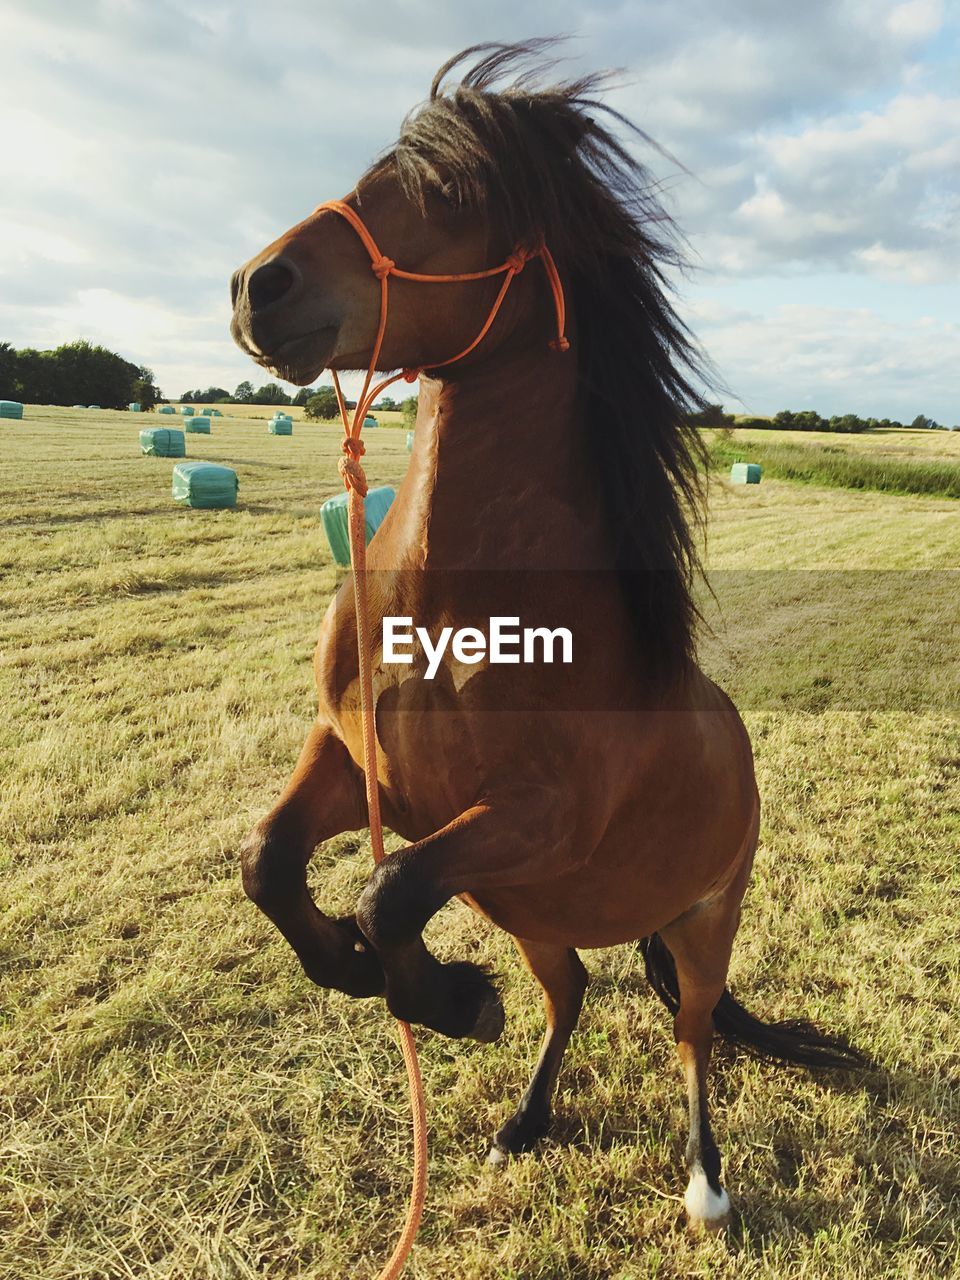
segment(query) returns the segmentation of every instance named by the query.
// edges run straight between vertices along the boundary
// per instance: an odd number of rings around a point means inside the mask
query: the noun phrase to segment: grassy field
[[[739,443],[764,445],[789,444],[825,447],[855,453],[867,453],[873,458],[884,459],[960,462],[960,432],[901,429],[881,429],[864,433],[806,432],[769,429],[753,429],[738,427],[734,429],[734,437]]]
[[[235,512],[182,511],[169,500],[171,460],[139,457],[136,432],[154,417],[28,408],[24,421],[0,423],[0,760],[0,1085],[0,1277],[4,1280],[318,1280],[375,1274],[398,1232],[408,1188],[410,1143],[404,1081],[390,1020],[381,1006],[311,988],[286,946],[240,891],[237,844],[286,779],[314,711],[310,653],[336,575],[316,513],[336,491],[337,429],[298,425],[289,439],[240,416],[216,420],[211,437],[187,436],[189,454],[236,466],[242,487]],[[539,1000],[505,940],[456,903],[429,930],[438,954],[490,962],[503,976],[508,1027],[499,1045],[481,1048],[420,1035],[431,1132],[431,1197],[408,1275],[423,1280],[631,1280],[642,1277],[920,1277],[960,1275],[960,941],[960,741],[955,571],[960,562],[960,503],[765,481],[758,488],[716,485],[707,557],[718,589],[704,659],[738,694],[754,739],[765,809],[762,842],[731,972],[737,994],[763,1017],[803,1014],[853,1037],[878,1065],[862,1078],[818,1078],[719,1051],[714,1086],[716,1129],[739,1222],[730,1242],[689,1240],[681,1225],[685,1107],[666,1014],[649,993],[632,947],[585,955],[593,980],[561,1082],[556,1130],[542,1152],[499,1173],[481,1166],[488,1142],[524,1088],[542,1028]],[[316,855],[312,881],[327,911],[350,910],[370,867],[369,842],[345,836]],[[402,433],[368,436],[366,466],[373,482],[398,482],[407,463]],[[852,595],[835,594],[829,571],[854,569]],[[830,437],[844,448],[871,448],[869,439]]]
[[[712,468],[727,472],[732,462],[746,460],[762,464],[765,476],[833,487],[874,490],[885,492],[960,498],[960,433],[887,430],[848,436],[838,433],[812,433],[740,429],[706,433]]]

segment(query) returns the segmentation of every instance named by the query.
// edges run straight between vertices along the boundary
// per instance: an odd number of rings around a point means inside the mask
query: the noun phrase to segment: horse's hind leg
[[[367,816],[362,779],[344,746],[327,725],[317,722],[308,736],[291,779],[274,808],[250,831],[241,853],[244,890],[277,927],[292,946],[308,976],[319,985],[335,988],[357,997],[381,994],[384,988],[383,973],[375,954],[364,940],[352,916],[334,921],[318,910],[306,885],[306,868],[317,844],[341,832],[365,827]]]
[[[487,1161],[495,1166],[504,1163],[510,1156],[529,1151],[548,1130],[551,1119],[551,1102],[564,1052],[578,1020],[589,976],[574,949],[515,938],[515,943],[527,965],[542,987],[547,1020],[547,1029],[534,1073],[516,1112],[497,1133]]]
[[[701,903],[659,932],[674,958],[679,992],[679,1007],[674,1020],[674,1035],[686,1078],[689,1110],[689,1138],[685,1155],[690,1178],[684,1199],[690,1228],[719,1232],[729,1224],[730,1203],[720,1181],[721,1159],[710,1125],[708,1101],[708,1073],[714,1034],[713,1011],[724,993],[733,940],[739,922],[741,887],[731,885],[731,889],[706,903]]]

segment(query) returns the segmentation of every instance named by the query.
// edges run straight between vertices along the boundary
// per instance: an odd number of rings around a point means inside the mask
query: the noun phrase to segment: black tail
[[[763,1060],[801,1065],[813,1068],[849,1069],[868,1065],[866,1059],[843,1037],[823,1034],[808,1022],[796,1020],[767,1024],[752,1016],[726,989],[713,1012],[714,1027],[724,1040],[744,1048]],[[679,989],[673,956],[660,936],[655,933],[640,940],[648,980],[656,994],[671,1013],[676,1014],[679,1007]]]

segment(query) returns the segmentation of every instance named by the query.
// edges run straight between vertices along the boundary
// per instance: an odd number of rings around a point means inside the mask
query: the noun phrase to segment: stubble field
[[[409,1124],[400,1057],[384,1006],[317,990],[240,889],[236,849],[286,779],[314,713],[310,654],[336,575],[317,516],[321,501],[337,492],[338,430],[296,422],[292,438],[267,436],[265,420],[215,418],[211,437],[187,436],[189,455],[236,466],[242,488],[235,512],[182,511],[170,502],[172,460],[139,457],[136,431],[164,418],[29,408],[24,421],[0,423],[0,1085],[0,1276],[5,1280],[311,1280],[375,1274],[401,1223],[409,1180]],[[419,1035],[431,1128],[431,1198],[408,1274],[421,1280],[631,1280],[635,1277],[928,1277],[960,1274],[960,868],[960,666],[956,609],[960,503],[765,481],[757,488],[715,486],[707,558],[718,588],[703,660],[738,696],[754,740],[764,812],[762,839],[730,978],[741,1000],[765,1018],[803,1014],[856,1040],[878,1065],[860,1078],[775,1069],[720,1049],[714,1075],[715,1125],[738,1222],[730,1242],[690,1240],[681,1226],[686,1109],[666,1013],[648,991],[632,947],[585,955],[593,984],[561,1079],[555,1131],[540,1154],[498,1172],[482,1167],[490,1138],[524,1089],[543,1025],[538,996],[506,939],[455,903],[429,929],[439,955],[489,962],[503,977],[508,1029],[496,1047],[480,1047]],[[312,883],[324,910],[350,911],[371,864],[367,839],[337,838],[314,858]],[[365,461],[372,483],[398,483],[407,463],[402,430],[371,432]],[[823,591],[834,569],[851,585]]]

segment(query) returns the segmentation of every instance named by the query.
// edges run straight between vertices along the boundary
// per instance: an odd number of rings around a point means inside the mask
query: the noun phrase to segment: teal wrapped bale
[[[184,422],[184,430],[188,433],[197,433],[210,434],[211,429],[210,418],[206,416],[196,416]]]
[[[209,408],[206,412],[207,416],[214,416],[219,417],[223,415],[220,410],[216,408]]]
[[[286,418],[271,420],[268,424],[268,433],[276,435],[292,436],[293,430],[293,424],[291,419]]]
[[[141,412],[141,404],[137,402],[130,402],[128,405],[128,410],[132,412]]]
[[[87,406],[89,410],[100,410],[101,406],[98,404],[91,404]]]
[[[371,415],[369,415],[364,418],[362,426],[365,429],[377,428],[379,424],[375,418]]]
[[[730,482],[737,484],[757,484],[761,483],[762,469],[759,464],[738,462],[731,465]]]
[[[13,419],[22,419],[23,415],[23,404],[19,402],[4,400],[0,400],[0,418]]]
[[[173,457],[185,457],[186,453],[184,432],[178,429],[152,428],[140,431],[139,436],[141,453],[150,456]]]
[[[406,450],[408,453],[412,451],[414,440],[414,432],[411,430],[406,433]]]
[[[201,461],[194,461],[179,464],[173,469],[172,490],[173,499],[179,504],[202,509],[231,508],[235,506],[239,484],[236,472],[232,468]]]
[[[180,406],[179,412],[181,416],[193,416],[195,412],[194,408],[187,405]]]
[[[348,496],[345,492],[325,502],[321,508],[321,518],[336,564],[347,566],[350,562],[347,502]],[[395,491],[390,485],[369,489],[365,502],[366,542],[369,543],[385,517],[395,497]]]
[[[175,414],[174,406],[167,404],[159,406],[157,412],[161,414]]]
[[[76,404],[71,407],[75,410],[81,410],[87,407],[83,404]]]

